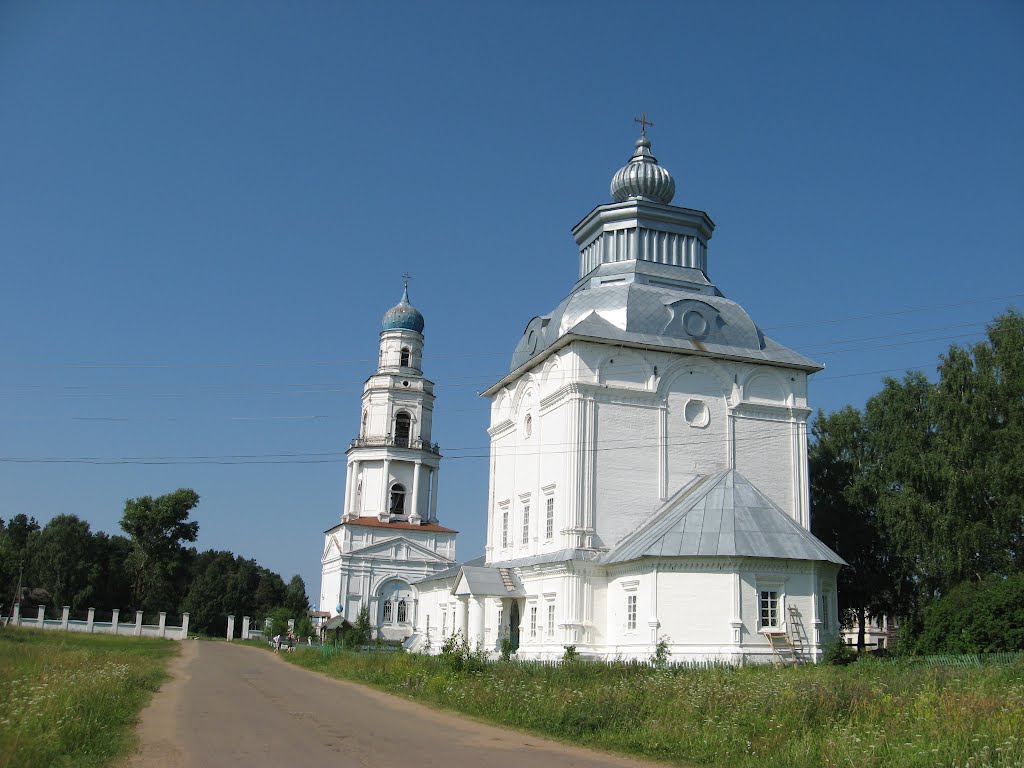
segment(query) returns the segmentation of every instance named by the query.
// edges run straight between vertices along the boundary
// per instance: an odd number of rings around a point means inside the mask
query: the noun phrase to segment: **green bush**
[[[1024,572],[1006,578],[990,577],[982,581],[961,584],[946,595],[930,604],[924,611],[922,628],[913,641],[914,651],[921,654],[982,653],[1024,650]]]
[[[856,655],[839,637],[831,642],[825,645],[821,661],[824,664],[839,666],[844,666],[852,663],[858,659]]]

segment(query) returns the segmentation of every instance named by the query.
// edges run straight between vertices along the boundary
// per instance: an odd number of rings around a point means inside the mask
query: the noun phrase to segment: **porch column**
[[[475,648],[482,647],[484,640],[485,617],[484,602],[484,598],[471,597],[468,601],[468,618],[469,634],[467,638],[470,647]]]
[[[460,632],[464,639],[469,640],[467,619],[468,621],[468,598],[461,596],[456,596],[456,603],[455,620],[453,628],[453,632]]]

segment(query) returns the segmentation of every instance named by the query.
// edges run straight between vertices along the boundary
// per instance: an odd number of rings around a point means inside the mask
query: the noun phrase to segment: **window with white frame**
[[[529,540],[530,522],[530,505],[526,503],[523,507],[522,522],[522,544],[528,544]]]
[[[384,604],[383,609],[383,619],[384,623],[391,623],[392,619],[393,609],[393,604],[391,600],[387,600]]]
[[[780,589],[777,587],[768,587],[760,589],[759,598],[759,607],[760,627],[763,629],[779,629],[782,627],[780,606],[781,608]]]
[[[555,633],[555,605],[552,603],[548,605],[547,626],[547,637],[553,637]]]
[[[635,631],[637,627],[637,594],[628,594],[626,601],[626,627],[627,631]]]
[[[831,596],[829,592],[823,592],[821,596],[822,625],[825,631],[831,631]]]
[[[497,628],[497,636],[500,638],[504,637],[503,618],[503,607],[498,607],[497,612],[497,620],[496,624]]]
[[[407,604],[404,599],[400,599],[397,604],[397,623],[407,623]]]
[[[530,638],[536,638],[537,634],[538,612],[537,606],[531,606],[530,611]]]
[[[447,636],[447,609],[442,607],[441,616],[442,622],[441,633],[442,637]]]
[[[502,548],[507,548],[509,545],[509,511],[507,507],[502,509],[502,525],[501,544]]]
[[[546,512],[545,535],[545,539],[549,542],[553,540],[554,526],[554,497],[548,497],[546,501]]]

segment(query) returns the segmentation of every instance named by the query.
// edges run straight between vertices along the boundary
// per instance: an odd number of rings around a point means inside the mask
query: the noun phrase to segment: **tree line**
[[[126,536],[92,531],[88,522],[72,514],[58,515],[42,526],[33,518],[21,513],[0,524],[0,602],[8,608],[14,601],[38,600],[59,607],[66,605],[76,612],[91,607],[101,610],[189,613],[191,630],[212,635],[224,635],[229,614],[260,619],[270,615],[296,617],[298,631],[309,635],[308,600],[303,579],[296,574],[287,584],[279,574],[229,551],[210,550],[199,552],[189,545],[198,537],[199,523],[189,519],[200,498],[192,489],[181,489],[158,497],[146,496],[126,501],[120,525]]]
[[[813,423],[810,462],[813,532],[850,563],[839,574],[839,606],[849,624],[858,617],[863,628],[865,615],[899,617],[904,646],[922,652],[964,652],[1024,650],[1024,315],[1009,310],[989,323],[985,340],[966,347],[954,345],[939,360],[935,383],[916,370],[899,379],[884,378],[883,388],[860,409],[849,406],[829,414],[819,411]]]

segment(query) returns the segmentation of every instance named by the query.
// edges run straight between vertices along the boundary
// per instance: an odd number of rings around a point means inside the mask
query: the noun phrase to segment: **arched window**
[[[399,599],[397,606],[397,623],[407,623],[407,605],[405,599]]]
[[[361,425],[361,436],[365,438],[367,434],[368,412],[364,411],[362,416]]]
[[[411,422],[411,417],[407,412],[401,411],[395,416],[395,426],[394,431],[395,445],[399,447],[409,447],[410,442]]]
[[[402,347],[400,353],[400,363],[399,363],[401,367],[409,367],[410,363],[411,355],[409,347]]]
[[[391,623],[393,614],[393,604],[391,600],[387,600],[384,604],[383,613],[383,623]]]
[[[405,505],[406,491],[403,485],[397,483],[392,486],[391,490],[390,505],[389,510],[391,514],[400,515],[405,514]]]

